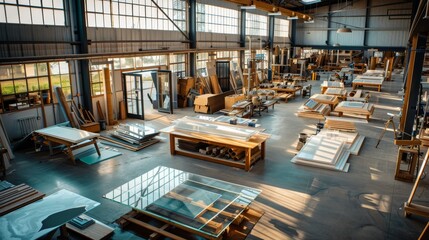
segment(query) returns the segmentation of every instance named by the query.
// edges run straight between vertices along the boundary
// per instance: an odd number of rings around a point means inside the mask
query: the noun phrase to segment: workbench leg
[[[250,171],[251,159],[252,155],[251,157],[252,150],[251,148],[247,148],[246,151],[245,166],[245,171]]]
[[[261,160],[264,160],[265,158],[265,148],[266,142],[265,141],[261,143]]]
[[[171,155],[175,155],[176,152],[175,147],[175,136],[172,134],[171,133],[169,137],[170,141],[170,153]]]
[[[62,240],[71,239],[69,238],[69,234],[68,232],[65,224],[59,227],[60,232],[60,236],[58,236],[58,239]]]
[[[66,152],[68,156],[69,156],[72,161],[75,166],[76,164],[75,158],[74,156],[70,147],[71,146],[67,146],[67,148]]]
[[[48,141],[49,154],[52,156],[53,154],[53,150],[51,141]]]
[[[98,146],[97,143],[96,139],[94,139],[92,140],[98,155],[99,156],[101,156],[101,154]]]

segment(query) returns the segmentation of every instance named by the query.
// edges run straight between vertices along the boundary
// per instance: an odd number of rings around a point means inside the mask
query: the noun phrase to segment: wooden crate
[[[100,131],[100,124],[97,122],[94,122],[90,123],[82,124],[80,127],[81,130],[83,130],[95,133],[99,133]]]

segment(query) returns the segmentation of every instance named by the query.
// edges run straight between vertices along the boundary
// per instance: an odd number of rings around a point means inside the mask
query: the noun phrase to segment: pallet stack
[[[335,112],[339,112],[341,114],[339,115],[346,114],[354,116],[365,116],[368,120],[373,113],[374,111],[374,104],[360,102],[356,102],[344,101],[340,103],[339,103],[335,109]]]
[[[160,141],[153,138],[158,135],[160,135],[158,131],[152,128],[139,124],[119,124],[114,130],[109,132],[107,136],[101,136],[99,137],[105,144],[112,145],[134,151],[137,151],[154,144]]]

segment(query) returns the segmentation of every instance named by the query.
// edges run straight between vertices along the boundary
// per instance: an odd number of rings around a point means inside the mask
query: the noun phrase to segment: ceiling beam
[[[293,17],[297,17],[306,21],[314,19],[313,18],[313,17],[307,14],[305,14],[298,12],[282,7],[262,1],[254,0],[226,0],[226,1],[246,6],[255,5],[257,9],[264,11],[273,13],[275,12],[279,12],[284,16]]]

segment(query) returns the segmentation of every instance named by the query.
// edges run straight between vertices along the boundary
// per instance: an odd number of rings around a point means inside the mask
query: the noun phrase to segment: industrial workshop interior
[[[429,239],[429,54],[428,46],[429,18],[428,1],[416,0],[218,0],[0,0],[0,239],[148,239],[197,240],[208,239],[255,240],[276,239]]]

